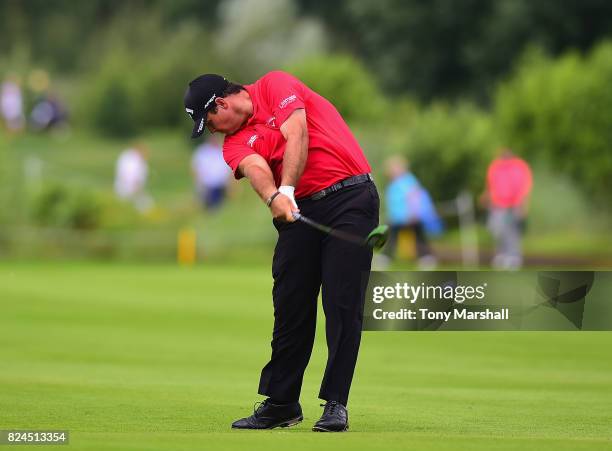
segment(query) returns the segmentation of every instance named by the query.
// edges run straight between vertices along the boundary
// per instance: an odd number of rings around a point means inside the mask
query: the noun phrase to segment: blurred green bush
[[[32,218],[37,225],[56,227],[62,227],[80,230],[90,230],[98,228],[101,224],[102,209],[100,200],[92,191],[80,189],[69,189],[66,185],[53,184],[44,187],[33,197],[31,209]]]
[[[471,104],[461,104],[453,106],[445,104],[435,104],[430,107],[413,112],[402,128],[395,130],[390,145],[390,153],[405,155],[409,160],[411,169],[436,200],[453,200],[461,190],[468,190],[477,194],[483,189],[486,169],[497,145],[497,141],[492,121],[488,115]]]
[[[79,117],[83,123],[109,136],[123,138],[132,137],[144,130],[155,128],[167,129],[188,124],[188,118],[184,110],[182,100],[188,82],[201,72],[223,72],[217,61],[211,39],[197,27],[191,24],[184,25],[178,29],[164,30],[158,17],[152,16],[147,20],[126,24],[121,18],[101,39],[105,43],[92,51],[97,53],[95,60],[90,63],[90,69],[81,79],[81,88],[76,107]]]
[[[612,92],[610,85],[612,78],[612,43],[603,43],[585,57],[573,52],[558,59],[550,59],[537,50],[530,51],[523,59],[512,78],[499,86],[495,100],[495,114],[500,133],[515,150],[531,159],[543,159],[554,168],[574,178],[586,192],[601,200],[609,201],[612,196]]]
[[[379,119],[386,106],[386,101],[373,76],[357,59],[348,55],[335,55],[331,54],[307,58],[300,62],[286,68],[286,70],[294,75],[315,91],[332,102],[338,110],[347,121],[356,122],[373,121]]]
[[[128,228],[141,225],[148,220],[139,214],[131,204],[120,201],[112,192],[108,192],[86,188],[82,186],[53,182],[44,185],[30,196],[29,207],[30,218],[35,225],[53,228],[61,228],[84,231],[90,231],[98,229],[117,229]]]

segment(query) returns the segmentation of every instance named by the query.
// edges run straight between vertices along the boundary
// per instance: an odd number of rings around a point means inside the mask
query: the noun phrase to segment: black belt
[[[328,195],[347,187],[356,185],[371,181],[373,181],[372,175],[368,173],[354,176],[343,180],[315,193],[308,197],[297,200],[320,200]]]

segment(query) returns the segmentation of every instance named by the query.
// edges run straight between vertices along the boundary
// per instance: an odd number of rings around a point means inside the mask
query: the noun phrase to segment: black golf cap
[[[205,130],[206,114],[215,107],[215,99],[222,96],[229,83],[224,77],[214,74],[206,74],[198,77],[190,82],[184,97],[184,105],[187,112],[195,123],[191,137],[196,138],[202,135]]]

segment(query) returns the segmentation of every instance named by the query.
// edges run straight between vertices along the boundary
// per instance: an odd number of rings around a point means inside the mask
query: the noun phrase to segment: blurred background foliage
[[[561,2],[554,0],[460,0],[431,0],[427,2],[416,0],[379,0],[375,2],[352,0],[329,2],[318,0],[299,0],[303,12],[321,17],[333,33],[337,46],[351,48],[380,79],[387,92],[407,91],[421,99],[457,97],[468,96],[486,102],[497,81],[511,70],[515,61],[529,45],[539,46],[552,55],[559,55],[570,49],[585,51],[602,39],[612,36],[612,3],[605,0],[569,0]]]
[[[65,101],[70,114],[70,129],[53,134],[0,135],[0,251],[8,252],[8,239],[23,234],[20,244],[36,241],[26,226],[73,229],[85,233],[103,229],[119,234],[110,239],[97,237],[92,245],[103,256],[117,256],[136,241],[129,230],[150,230],[162,250],[154,255],[172,256],[175,228],[186,223],[207,229],[206,252],[228,252],[228,244],[267,243],[273,239],[267,214],[247,188],[235,190],[232,201],[218,216],[199,215],[193,199],[189,168],[190,151],[196,143],[187,139],[191,126],[181,104],[186,83],[199,73],[218,72],[239,83],[249,83],[271,69],[289,70],[334,103],[351,124],[382,182],[382,161],[391,154],[406,154],[414,171],[436,200],[449,200],[465,189],[477,196],[483,190],[485,169],[500,145],[510,146],[532,163],[537,172],[531,237],[552,236],[553,246],[543,239],[526,242],[535,249],[612,254],[608,236],[612,195],[612,91],[607,87],[612,79],[612,3],[604,0],[495,0],[415,0],[341,1],[299,0],[86,0],[0,0],[0,75],[16,74],[25,84],[34,69],[43,69],[51,75],[52,89]],[[151,146],[151,190],[158,204],[154,213],[144,218],[111,197],[114,163],[119,152],[137,137]],[[28,161],[41,161],[43,182],[32,182],[26,177]],[[246,231],[238,218],[247,213],[253,222]]]
[[[498,127],[508,143],[525,155],[531,154],[544,159],[554,168],[573,177],[588,194],[597,196],[597,200],[604,202],[612,200],[612,122],[612,91],[608,88],[612,77],[612,43],[603,43],[584,55],[572,51],[555,60],[546,56],[540,51],[528,52],[521,61],[513,77],[500,85],[496,93],[495,110]]]

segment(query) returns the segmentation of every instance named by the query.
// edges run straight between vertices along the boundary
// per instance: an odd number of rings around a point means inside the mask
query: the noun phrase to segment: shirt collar
[[[251,117],[246,121],[245,126],[255,125],[253,123],[258,113],[259,105],[258,99],[256,93],[255,84],[250,84],[248,85],[244,85],[244,87],[248,93],[250,97],[252,103],[253,111]]]

